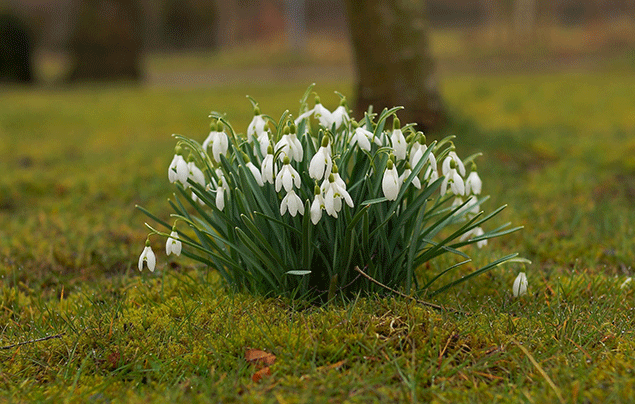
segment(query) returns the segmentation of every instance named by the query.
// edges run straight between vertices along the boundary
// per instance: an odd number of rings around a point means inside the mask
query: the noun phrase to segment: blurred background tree
[[[426,130],[438,128],[446,118],[435,73],[435,64],[431,54],[428,37],[429,26],[424,0],[411,0],[407,1],[395,0],[347,0],[348,14],[357,74],[356,105],[356,114],[361,117],[371,104],[377,111],[399,105],[406,109],[398,114],[404,122],[416,122],[420,129]]]
[[[68,81],[99,80],[138,80],[142,77],[141,67],[142,37],[142,11],[135,0],[80,0],[76,2],[77,11],[69,46],[74,62]]]
[[[31,33],[25,23],[16,15],[0,10],[0,81],[16,82],[21,83],[29,83],[33,80],[32,67],[32,40]]]

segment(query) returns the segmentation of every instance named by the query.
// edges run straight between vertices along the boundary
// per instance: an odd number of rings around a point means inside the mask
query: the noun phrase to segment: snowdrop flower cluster
[[[184,230],[172,227],[162,231],[147,225],[153,234],[166,237],[166,255],[180,255],[184,249],[187,256],[217,269],[230,285],[265,292],[292,287],[284,276],[305,276],[312,273],[320,274],[317,279],[335,279],[342,285],[361,287],[352,266],[382,265],[375,271],[386,271],[381,277],[387,286],[410,288],[414,269],[441,253],[454,252],[466,245],[486,246],[489,239],[518,229],[485,232],[481,225],[492,216],[480,220],[482,183],[474,162],[475,155],[461,160],[450,137],[430,143],[412,124],[402,125],[397,116],[399,107],[375,113],[371,109],[358,121],[350,115],[345,97],[332,112],[316,95],[310,107],[310,88],[302,100],[297,117],[287,111],[277,121],[264,113],[253,99],[253,117],[243,133],[237,132],[221,113],[211,113],[210,133],[202,140],[176,135],[177,145],[168,169],[168,180],[176,186],[173,215]],[[155,269],[156,258],[148,242],[139,259],[139,268]],[[447,226],[463,226],[453,240],[434,240]],[[310,281],[302,287],[312,288]]]

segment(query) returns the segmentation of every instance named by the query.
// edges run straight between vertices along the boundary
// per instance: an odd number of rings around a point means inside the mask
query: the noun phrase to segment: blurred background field
[[[295,108],[306,87],[313,81],[327,108],[337,107],[336,89],[354,102],[354,69],[343,6],[336,1],[307,1],[306,30],[300,45],[286,34],[283,1],[262,0],[247,8],[234,1],[223,2],[233,14],[226,26],[205,23],[221,17],[203,13],[205,1],[186,1],[204,19],[184,46],[177,46],[161,32],[161,8],[177,2],[140,1],[145,18],[141,81],[66,83],[73,59],[65,46],[71,24],[70,2],[35,0],[0,3],[14,9],[35,27],[34,85],[0,84],[0,231],[0,283],[3,289],[1,317],[6,324],[1,344],[55,333],[66,327],[63,322],[32,322],[48,306],[84,291],[116,290],[148,280],[153,300],[160,301],[164,275],[174,272],[177,277],[197,267],[190,261],[160,258],[156,274],[139,273],[135,266],[148,230],[142,224],[148,219],[133,207],[138,203],[164,219],[170,214],[166,200],[174,192],[167,180],[167,168],[173,154],[173,132],[204,140],[208,132],[208,112],[223,111],[238,131],[244,133],[253,113],[245,94],[256,98],[264,113],[277,117],[287,108]],[[502,204],[510,205],[496,221],[526,226],[524,230],[500,241],[493,240],[481,260],[516,252],[534,262],[526,270],[538,312],[558,290],[562,278],[577,280],[572,289],[581,296],[575,308],[593,299],[624,298],[608,308],[632,306],[633,290],[617,296],[617,282],[633,275],[635,224],[635,7],[634,1],[427,1],[431,26],[430,41],[450,119],[443,131],[429,134],[429,140],[455,133],[459,156],[483,152],[478,164],[490,210]],[[519,268],[500,268],[441,298],[449,305],[476,308],[488,303],[493,313],[507,303],[512,282]],[[594,358],[604,353],[595,340],[577,340]],[[31,312],[12,293],[30,297]],[[165,249],[161,239],[152,239],[155,252]],[[17,375],[5,384],[17,389],[20,379]],[[542,359],[557,351],[557,346],[542,351]],[[628,347],[628,334],[614,340]],[[619,324],[631,324],[633,319],[620,316]],[[38,380],[22,367],[25,377]]]

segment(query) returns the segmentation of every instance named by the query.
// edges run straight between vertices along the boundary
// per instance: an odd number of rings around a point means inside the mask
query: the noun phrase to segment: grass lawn
[[[436,302],[475,313],[468,316],[433,311],[399,297],[362,297],[318,307],[277,299],[237,295],[224,290],[215,273],[182,258],[173,262],[160,253],[157,271],[139,273],[135,266],[145,240],[144,216],[133,208],[137,203],[166,219],[170,212],[166,200],[173,191],[166,178],[173,151],[172,132],[205,139],[210,109],[225,111],[235,127],[245,130],[252,114],[245,93],[257,98],[264,112],[278,117],[285,107],[294,108],[308,83],[217,86],[211,89],[130,86],[9,89],[0,90],[0,260],[0,401],[71,402],[130,402],[159,400],[169,402],[393,402],[629,402],[635,395],[635,282],[619,287],[633,272],[635,233],[635,79],[631,71],[478,77],[458,76],[445,78],[444,93],[453,118],[448,131],[457,135],[457,151],[464,157],[477,150],[485,154],[478,162],[489,211],[504,203],[510,206],[494,221],[526,226],[523,231],[490,243],[489,249],[474,254],[479,262],[517,251],[534,264],[500,267],[439,297]],[[335,89],[352,96],[351,83],[318,83],[317,89],[327,107],[336,107]],[[529,294],[517,300],[510,295],[514,276],[524,269],[529,277]],[[266,376],[261,363],[245,360],[249,349],[263,350],[276,357]],[[155,237],[152,248],[159,253],[165,246]],[[53,338],[12,347],[15,343]],[[431,262],[432,271],[445,262]]]

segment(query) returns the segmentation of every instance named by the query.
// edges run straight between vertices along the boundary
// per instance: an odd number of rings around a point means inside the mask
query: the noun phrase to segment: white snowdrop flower
[[[217,209],[221,210],[221,212],[224,208],[225,204],[225,193],[226,187],[224,184],[224,178],[219,181],[220,185],[216,188],[216,195],[215,202]]]
[[[257,106],[254,111],[254,116],[247,129],[247,133],[249,144],[254,140],[252,139],[257,139],[266,131],[266,127],[267,123],[266,121],[260,113],[260,110]]]
[[[324,207],[328,214],[336,218],[338,217],[337,213],[342,210],[342,198],[350,207],[354,207],[353,201],[346,189],[346,185],[337,172],[337,168],[334,164],[333,172],[323,182],[321,186],[322,193],[324,194]]]
[[[147,240],[145,247],[141,254],[139,258],[138,264],[138,268],[141,272],[145,263],[150,271],[153,272],[155,268],[156,262],[156,258],[154,253],[151,248],[149,240]]]
[[[301,142],[297,139],[297,135],[295,132],[295,125],[285,127],[283,136],[278,142],[275,147],[275,151],[282,150],[280,157],[281,161],[285,157],[289,157],[289,159],[294,160],[300,162],[303,158],[303,148]]]
[[[263,184],[266,182],[274,184],[274,174],[276,166],[272,149],[269,146],[268,152],[263,160],[261,165],[261,169]]]
[[[464,241],[474,239],[483,235],[484,233],[483,229],[480,227],[476,227],[471,230],[465,233],[461,236],[460,241]],[[487,239],[483,239],[485,240],[479,240],[476,244],[478,248],[481,248],[487,245]]]
[[[178,256],[181,254],[182,246],[182,244],[178,237],[178,233],[174,230],[170,233],[170,237],[168,237],[166,244],[166,255],[170,256],[171,252]]]
[[[443,181],[441,185],[441,195],[443,196],[449,190],[455,195],[465,195],[465,185],[462,177],[458,173],[456,169],[452,168],[445,176]]]
[[[445,177],[451,168],[457,169],[461,176],[465,176],[465,168],[463,163],[455,152],[452,150],[444,160],[442,164],[442,172]],[[451,166],[454,161],[454,167]]]
[[[400,182],[401,184],[405,183],[405,182],[411,174],[412,172],[411,168],[408,165],[407,167],[401,175],[400,178]],[[413,179],[412,183],[417,189],[421,189],[421,184],[420,180],[416,175]]]
[[[478,195],[481,193],[482,187],[482,182],[477,172],[473,170],[469,175],[465,181],[465,193],[469,195],[469,194]]]
[[[371,145],[370,141],[373,137],[373,133],[361,127],[357,127],[354,131],[349,144],[352,148],[356,143],[362,150],[369,151],[371,150]]]
[[[264,186],[264,184],[261,173],[255,165],[250,161],[246,163],[247,168],[250,170],[259,186]]]
[[[171,184],[178,181],[185,186],[187,183],[188,174],[188,170],[187,163],[180,153],[181,149],[178,145],[179,153],[175,154],[169,166],[168,171],[168,177]]]
[[[275,180],[275,186],[276,192],[280,192],[281,188],[284,187],[285,191],[290,192],[293,188],[294,184],[296,188],[300,188],[301,184],[301,180],[300,176],[296,170],[291,166],[289,158],[285,156],[283,167],[278,173]]]
[[[314,193],[316,193],[310,209],[311,219],[312,222],[315,226],[319,222],[322,216],[322,210],[325,209],[325,204],[323,195],[320,187],[316,185]]]
[[[203,173],[196,165],[194,161],[191,161],[187,163],[188,173],[188,179],[190,179],[194,182],[202,186],[203,187],[205,187],[205,177]]]
[[[303,113],[297,118],[294,121],[295,125],[298,126],[301,121],[306,119],[314,113],[314,108]]]
[[[434,166],[430,165],[426,170],[423,177],[428,183],[432,183],[438,179],[439,177],[436,165]]]
[[[220,162],[220,156],[221,154],[225,155],[227,152],[229,143],[228,138],[226,134],[223,130],[223,124],[219,121],[211,124],[211,131],[207,138],[202,145],[203,150],[207,151],[210,146],[212,147],[212,154],[213,158],[216,162]]]
[[[405,138],[401,130],[402,129],[394,129],[391,135],[391,140],[394,151],[395,156],[398,160],[402,160],[406,158],[407,150],[407,143]],[[398,122],[396,118],[394,119]]]
[[[425,137],[421,134],[419,139],[414,143],[410,151],[409,163],[411,167],[415,167],[419,162],[428,149],[427,145],[425,143]],[[427,160],[436,170],[437,163],[434,155],[431,151],[428,155]]]
[[[281,203],[280,210],[280,214],[282,215],[286,214],[287,209],[292,217],[295,217],[298,212],[302,215],[304,215],[304,205],[302,201],[298,195],[296,195],[293,189],[286,194]]]
[[[525,273],[521,271],[514,281],[512,289],[513,295],[514,297],[518,297],[527,294],[528,281]]]
[[[268,148],[269,148],[270,144],[270,133],[267,131],[265,131],[261,133],[257,139],[258,143],[259,143],[261,152],[263,156],[266,156]],[[255,152],[255,147],[257,146],[254,146],[254,154]]]
[[[632,277],[627,277],[624,282],[620,285],[620,289],[625,289],[629,284],[632,280]]]
[[[330,129],[335,121],[333,114],[320,103],[320,99],[316,95],[315,100],[315,105],[313,111],[314,116],[317,118],[319,123],[324,127]]]
[[[346,107],[343,105],[344,101],[343,99],[342,102],[332,113],[332,118],[335,124],[335,129],[340,128],[343,124],[347,124],[350,120]]]
[[[473,196],[470,196],[466,205],[465,204],[465,209],[466,209],[469,215],[477,215],[480,211],[480,206],[478,202],[478,198],[476,196],[472,195]]]
[[[332,166],[331,150],[328,136],[324,135],[321,146],[311,160],[309,166],[309,173],[310,177],[316,180],[321,180],[325,175],[327,176],[330,174]]]
[[[396,200],[400,190],[401,184],[398,173],[396,167],[391,159],[389,159],[386,167],[382,181],[382,189],[385,197],[389,200]]]

